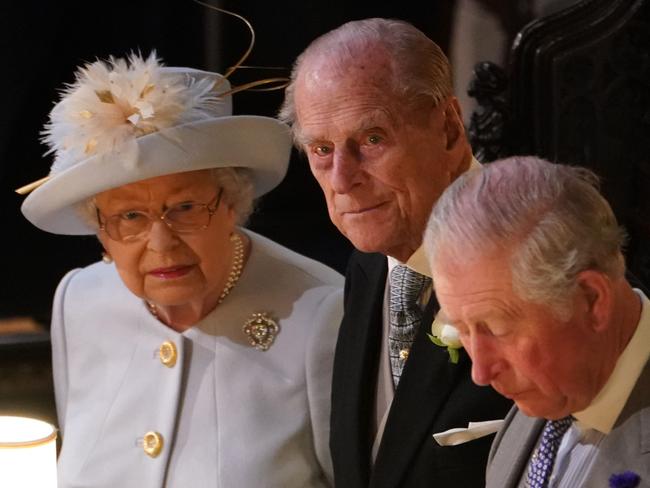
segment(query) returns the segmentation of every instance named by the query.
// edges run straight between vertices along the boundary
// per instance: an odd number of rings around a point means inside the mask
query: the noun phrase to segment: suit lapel
[[[397,487],[411,463],[412,459],[430,433],[434,420],[463,371],[468,367],[466,354],[462,353],[459,364],[450,363],[447,351],[443,348],[435,346],[427,337],[434,314],[439,307],[433,296],[431,302],[427,305],[421,327],[416,336],[392,403],[388,419],[377,457],[371,483],[372,487]]]
[[[381,344],[382,322],[382,310],[387,268],[386,258],[380,255],[355,252],[346,281],[346,301],[345,312],[336,347],[332,401],[332,426],[331,447],[337,474],[337,482],[344,482],[345,487],[367,487],[370,475],[371,421],[374,409],[376,381],[370,380],[377,377],[378,359]]]
[[[611,432],[605,437],[593,467],[585,481],[585,486],[592,487],[602,486],[612,474],[627,471],[633,471],[640,475],[641,479],[647,482],[650,472],[650,361],[648,360]]]

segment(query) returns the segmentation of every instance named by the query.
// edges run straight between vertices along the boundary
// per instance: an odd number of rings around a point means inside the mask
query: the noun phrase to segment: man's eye
[[[315,146],[313,150],[315,154],[316,154],[321,157],[327,156],[327,155],[331,154],[332,150],[333,149],[329,146],[323,145],[318,145],[320,146]]]
[[[375,145],[380,143],[382,141],[382,137],[378,135],[374,134],[367,137],[367,143],[371,145]]]

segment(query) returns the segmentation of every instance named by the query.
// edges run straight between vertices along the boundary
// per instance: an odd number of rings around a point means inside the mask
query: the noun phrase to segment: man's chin
[[[380,253],[385,254],[385,247],[376,234],[369,233],[350,232],[346,232],[343,230],[339,229],[357,250],[368,253]]]
[[[525,401],[514,399],[518,409],[528,417],[541,418],[552,420],[560,419],[572,413],[565,408],[559,408],[556,406],[545,405],[544,401]]]

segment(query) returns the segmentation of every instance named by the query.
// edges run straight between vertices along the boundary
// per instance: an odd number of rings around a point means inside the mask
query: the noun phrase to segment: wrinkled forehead
[[[386,88],[391,85],[394,73],[394,67],[388,52],[380,44],[371,46],[355,47],[351,49],[341,49],[334,52],[317,52],[309,56],[303,61],[298,78],[298,86],[307,89],[321,88],[335,84],[339,86],[346,83],[379,86]]]
[[[302,74],[297,80],[295,92],[296,115],[302,125],[304,116],[322,112],[331,115],[335,113],[356,113],[380,110],[391,113],[400,111],[397,95],[393,87],[390,68],[380,63],[374,63],[371,59],[343,62],[321,55],[302,70]]]

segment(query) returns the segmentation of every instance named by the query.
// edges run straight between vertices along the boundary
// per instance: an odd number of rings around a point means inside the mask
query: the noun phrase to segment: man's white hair
[[[400,20],[377,18],[371,18],[348,22],[314,40],[295,61],[292,71],[290,83],[286,89],[284,102],[277,117],[291,126],[295,142],[300,140],[300,127],[297,118],[294,96],[296,83],[302,72],[309,67],[310,61],[323,56],[328,60],[330,69],[343,75],[351,63],[360,62],[369,50],[384,49],[391,63],[391,80],[385,80],[392,93],[400,102],[399,106],[412,107],[426,99],[436,105],[452,94],[452,79],[449,61],[438,45],[410,23]]]
[[[555,164],[536,157],[512,157],[486,165],[461,176],[447,189],[434,208],[425,233],[425,244],[430,261],[435,262],[440,257],[461,265],[464,261],[504,250],[509,251],[514,290],[520,297],[534,302],[552,306],[560,318],[568,319],[571,313],[571,301],[578,273],[589,269],[601,271],[614,278],[622,277],[625,267],[622,251],[626,233],[619,226],[611,208],[598,191],[598,178],[594,173],[584,168]]]

